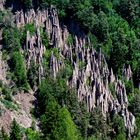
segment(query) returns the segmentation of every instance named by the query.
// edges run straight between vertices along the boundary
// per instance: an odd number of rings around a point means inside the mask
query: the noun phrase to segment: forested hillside
[[[0,0],[0,140],[140,140],[140,0]]]

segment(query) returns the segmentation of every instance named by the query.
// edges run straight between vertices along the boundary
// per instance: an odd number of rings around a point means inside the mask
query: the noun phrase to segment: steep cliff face
[[[132,113],[128,111],[128,101],[127,97],[126,90],[124,83],[115,76],[112,69],[110,71],[109,69],[104,56],[101,51],[97,53],[94,48],[91,46],[89,38],[80,31],[76,25],[74,29],[78,32],[73,34],[73,43],[68,43],[68,39],[70,35],[67,26],[60,26],[59,20],[58,18],[56,9],[52,7],[48,10],[40,11],[39,10],[35,12],[33,9],[24,14],[22,10],[15,13],[15,22],[18,28],[20,28],[26,24],[33,23],[37,32],[32,36],[28,30],[27,33],[26,42],[24,45],[22,50],[27,51],[27,59],[26,57],[27,70],[30,66],[31,60],[34,60],[35,64],[39,65],[38,70],[38,74],[39,82],[44,77],[45,73],[43,66],[43,56],[45,52],[45,47],[42,42],[42,39],[40,33],[40,26],[44,29],[49,39],[49,45],[53,48],[58,48],[59,58],[55,57],[53,50],[51,50],[50,64],[49,66],[53,76],[55,78],[61,67],[65,67],[64,60],[69,60],[73,67],[73,73],[71,78],[66,82],[70,86],[76,88],[78,98],[80,102],[86,101],[87,108],[88,112],[94,110],[95,107],[100,107],[105,118],[108,113],[117,114],[121,115],[125,123],[125,127],[127,128],[129,136],[134,133],[135,125],[135,118]],[[129,80],[132,78],[132,74],[130,66],[128,68],[124,68],[123,75],[125,79]],[[110,85],[114,85],[114,95],[110,89]],[[71,29],[71,34],[73,32]]]

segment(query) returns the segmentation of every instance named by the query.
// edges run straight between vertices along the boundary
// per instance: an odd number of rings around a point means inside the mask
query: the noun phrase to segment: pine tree
[[[58,119],[58,114],[59,106],[54,97],[50,95],[48,95],[48,100],[46,102],[46,108],[45,112],[41,117],[40,119],[41,121],[40,125],[43,133],[44,135],[44,139],[55,139],[54,131],[56,127]]]
[[[75,124],[74,123],[69,112],[66,107],[64,107],[60,109],[58,113],[58,122],[54,132],[55,138],[59,140],[61,139],[62,140],[76,140],[80,139],[80,136]]]
[[[10,140],[21,140],[22,136],[21,135],[20,127],[16,121],[15,118],[12,123],[11,127]]]
[[[32,0],[23,0],[24,9],[27,10],[32,8],[33,7]]]

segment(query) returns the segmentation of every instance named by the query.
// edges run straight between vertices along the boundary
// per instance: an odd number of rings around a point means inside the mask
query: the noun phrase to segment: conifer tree
[[[20,127],[16,121],[15,118],[12,123],[11,127],[10,140],[21,140],[22,136],[21,135]]]

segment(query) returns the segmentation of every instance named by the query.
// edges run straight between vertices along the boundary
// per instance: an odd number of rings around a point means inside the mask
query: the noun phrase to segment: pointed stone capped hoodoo
[[[132,79],[132,73],[130,65],[129,65],[127,68],[124,64],[123,73],[124,78],[128,81]]]
[[[0,10],[3,10],[4,8],[4,4],[5,0],[0,0]]]
[[[79,35],[81,33],[79,29],[78,34],[75,33],[73,37],[73,43],[68,45],[67,40],[69,33],[66,27],[61,28],[60,24],[58,19],[57,12],[54,8],[46,10],[34,12],[36,11],[31,10],[24,14],[22,11],[16,13],[15,20],[18,27],[20,27],[25,24],[30,23],[35,23],[35,27],[38,27],[35,35],[30,35],[29,30],[27,33],[25,48],[28,51],[27,56],[28,57],[27,61],[28,67],[32,58],[39,66],[39,74],[40,80],[44,72],[42,63],[43,61],[43,55],[45,52],[45,48],[42,43],[39,30],[39,26],[43,27],[47,33],[49,40],[49,45],[52,49],[52,52],[50,60],[50,68],[53,76],[56,77],[57,74],[62,66],[64,66],[64,60],[70,60],[73,67],[73,74],[71,78],[67,83],[70,86],[76,88],[79,101],[82,102],[82,101],[86,102],[88,111],[92,110],[96,107],[100,107],[104,116],[107,117],[107,113],[114,112],[114,114],[120,114],[123,118],[125,123],[125,127],[127,128],[129,134],[132,134],[134,132],[135,124],[135,117],[128,110],[128,101],[126,93],[125,85],[113,75],[113,69],[109,70],[107,63],[104,56],[101,51],[98,54],[93,48],[89,47],[91,46],[89,39],[85,36],[83,34]],[[132,74],[130,66],[124,69],[123,75],[124,75],[128,81],[132,78]],[[60,59],[54,55],[53,49],[58,49]],[[110,86],[111,84],[114,88],[114,93],[111,93]]]

